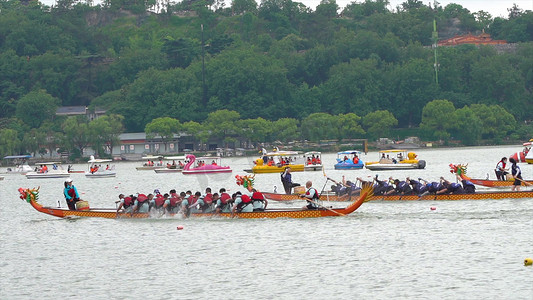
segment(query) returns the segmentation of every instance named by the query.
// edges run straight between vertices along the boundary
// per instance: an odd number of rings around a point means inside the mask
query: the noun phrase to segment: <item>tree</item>
[[[122,123],[124,116],[111,114],[113,115],[109,115],[103,116],[94,120],[89,123],[89,127],[91,139],[93,146],[100,156],[107,152],[112,156],[112,151],[114,146],[119,144],[120,141],[119,136],[123,132],[124,128]]]
[[[33,129],[25,134],[22,143],[23,146],[26,151],[33,154],[33,156],[37,156],[34,154],[38,153],[41,148],[45,143],[46,139],[46,134],[40,130],[33,128]]]
[[[449,130],[455,127],[455,114],[454,116],[455,108],[453,103],[447,100],[433,100],[424,106],[422,113],[422,120],[420,127],[429,137],[438,139],[447,142],[451,135],[450,136]]]
[[[300,133],[298,125],[299,124],[298,120],[290,118],[282,118],[273,122],[273,139],[278,140],[282,142],[286,142],[293,141],[300,138]]]
[[[505,137],[516,128],[516,121],[514,117],[506,110],[502,107],[498,105],[472,104],[470,107],[473,112],[477,115],[482,122],[482,137],[485,139],[501,140]]]
[[[202,144],[203,144],[207,143],[210,134],[208,129],[204,125],[194,121],[190,121],[183,123],[182,127],[184,131],[185,132],[193,136],[193,138],[200,142]]]
[[[482,133],[482,129],[483,123],[480,118],[476,115],[472,109],[467,106],[456,110],[454,117],[456,121],[454,128],[456,138],[460,139],[464,145],[475,145],[481,137]]]
[[[71,149],[76,149],[79,151],[79,155],[83,156],[84,149],[87,148],[91,141],[88,123],[87,117],[83,116],[78,116],[76,117],[69,117],[63,122],[62,127],[65,137],[67,144]]]
[[[237,134],[238,130],[236,123],[240,118],[240,114],[238,112],[225,109],[219,110],[209,113],[207,118],[204,123],[205,127],[211,132],[211,136],[217,137],[221,137],[224,143],[226,144],[235,140],[234,138]]]
[[[21,143],[17,136],[17,131],[12,129],[0,129],[0,153],[2,153],[2,157],[5,155],[14,155],[19,154],[19,150]]]
[[[362,118],[354,113],[348,113],[346,114],[340,114],[336,116],[337,127],[338,131],[337,136],[338,140],[347,139],[359,138],[363,136],[365,132],[359,123]]]
[[[363,126],[366,130],[369,137],[376,139],[382,137],[386,137],[390,136],[390,129],[398,124],[398,120],[394,116],[392,113],[386,110],[378,110],[367,114],[364,116],[362,122]]]
[[[16,111],[16,116],[21,120],[32,128],[38,128],[45,120],[53,118],[57,108],[60,103],[58,99],[53,97],[43,90],[39,90],[28,93],[18,101]]]
[[[302,137],[309,140],[313,141],[317,141],[325,139],[329,139],[338,138],[339,134],[338,135],[339,130],[337,121],[335,117],[327,113],[314,113],[303,119],[301,125]]]
[[[260,117],[255,119],[250,119],[240,120],[237,124],[241,129],[241,134],[246,137],[252,142],[257,143],[262,142],[266,142],[269,137],[271,136],[272,132],[273,123]]]
[[[152,138],[159,136],[164,144],[165,146],[165,153],[167,150],[167,144],[173,139],[175,134],[179,133],[181,126],[179,120],[173,118],[167,117],[162,117],[160,118],[156,118],[146,125],[145,130],[147,137]]]

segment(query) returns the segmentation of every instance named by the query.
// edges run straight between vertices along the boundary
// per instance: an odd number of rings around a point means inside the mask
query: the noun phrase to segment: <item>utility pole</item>
[[[207,93],[205,81],[205,54],[204,37],[203,24],[201,24],[201,33],[202,53],[202,88],[203,92],[202,99],[202,103],[205,105],[203,106],[207,106]]]
[[[434,60],[435,77],[435,81],[438,87],[438,69],[439,67],[437,55],[438,37],[437,27],[436,22],[437,6],[438,4],[436,0],[434,2],[434,8],[435,14],[433,24],[433,31],[432,35],[434,52],[434,56],[435,62]]]

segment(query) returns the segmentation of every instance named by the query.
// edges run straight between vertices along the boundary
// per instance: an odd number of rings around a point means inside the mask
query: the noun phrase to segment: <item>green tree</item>
[[[36,155],[45,143],[46,139],[46,134],[40,130],[35,128],[34,128],[25,134],[23,139],[22,144],[24,148],[27,152],[32,153],[33,156],[37,156]]]
[[[247,138],[254,143],[266,142],[272,134],[272,127],[273,123],[260,117],[255,119],[250,119],[240,120],[237,124],[238,127],[241,127],[241,134]]]
[[[210,135],[209,130],[204,125],[194,121],[190,121],[183,123],[183,128],[184,132],[189,134],[193,136],[193,138],[203,144],[207,143],[208,140]]]
[[[382,137],[389,137],[391,128],[398,125],[398,121],[390,111],[384,110],[379,110],[369,113],[363,117],[362,123],[368,134],[370,138],[376,139]]]
[[[364,129],[361,127],[360,123],[361,117],[360,117],[354,113],[348,113],[346,114],[340,114],[336,116],[336,120],[338,130],[337,137],[340,140],[344,139],[348,139],[361,138],[365,133]]]
[[[456,110],[454,118],[456,121],[454,129],[455,133],[454,136],[461,140],[464,145],[476,145],[481,137],[483,128],[482,129],[483,123],[479,117],[475,113],[471,108],[466,106]]]
[[[83,156],[84,149],[88,147],[91,141],[89,127],[87,118],[84,116],[78,116],[76,117],[69,117],[63,122],[62,127],[67,145],[69,148],[78,150],[79,154]]]
[[[452,102],[445,100],[433,100],[424,106],[422,113],[422,121],[419,127],[431,138],[433,138],[447,142],[451,135],[450,136],[449,130],[455,127],[455,108]]]
[[[173,118],[167,117],[160,117],[162,118],[157,118],[148,123],[145,128],[145,132],[148,138],[153,138],[159,136],[164,144],[165,146],[165,153],[167,150],[167,146],[169,142],[173,139],[175,134],[178,134],[181,127],[179,120]]]
[[[477,115],[482,122],[482,137],[485,139],[492,139],[496,141],[501,141],[513,131],[516,127],[516,120],[509,112],[502,107],[498,105],[472,104],[470,107],[473,112]]]
[[[89,128],[91,139],[92,144],[100,156],[102,156],[106,153],[108,153],[112,156],[112,151],[114,146],[118,145],[120,141],[119,136],[123,132],[124,128],[122,123],[124,119],[124,117],[120,115],[108,115],[95,119],[89,123]]]
[[[317,141],[325,139],[331,139],[339,137],[339,129],[338,125],[337,118],[327,113],[314,113],[303,119],[301,125],[302,137],[309,140],[313,141]]]
[[[298,120],[290,118],[282,118],[273,122],[273,139],[277,141],[286,142],[294,141],[300,138],[301,134],[298,126],[299,124]]]
[[[43,90],[39,90],[28,93],[18,101],[16,111],[16,116],[26,124],[33,128],[38,128],[46,120],[53,118],[55,115],[56,110],[59,104],[59,100],[50,95]]]
[[[209,113],[207,118],[203,124],[210,130],[212,136],[217,137],[221,137],[227,148],[227,143],[234,141],[236,136],[239,129],[236,122],[240,119],[240,115],[238,112],[225,109],[219,110]]]
[[[21,141],[19,140],[17,135],[17,131],[12,129],[0,129],[0,153],[2,153],[2,157],[5,155],[14,155],[19,154],[19,150],[21,145]]]

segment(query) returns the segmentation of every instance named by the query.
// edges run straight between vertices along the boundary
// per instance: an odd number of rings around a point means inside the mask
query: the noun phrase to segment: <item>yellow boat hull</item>
[[[305,167],[304,164],[298,164],[294,165],[290,164],[289,165],[279,166],[264,166],[266,165],[257,166],[257,165],[252,168],[252,172],[256,174],[261,173],[280,173],[284,171],[287,167],[291,167],[291,172],[303,172]]]

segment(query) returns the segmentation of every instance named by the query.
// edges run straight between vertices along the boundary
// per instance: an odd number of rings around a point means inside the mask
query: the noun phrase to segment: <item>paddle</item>
[[[533,184],[528,183],[528,182],[523,180],[519,178],[514,178],[516,179],[523,183],[527,186],[533,186]]]
[[[307,199],[307,197],[305,200],[315,204],[316,205],[320,207],[335,213],[341,216],[346,216],[345,214],[338,212],[330,208],[326,207],[311,199]]]

